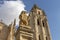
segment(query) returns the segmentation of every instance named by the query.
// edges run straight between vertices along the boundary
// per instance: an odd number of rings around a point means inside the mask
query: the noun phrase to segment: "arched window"
[[[39,40],[41,40],[40,35],[39,36]]]
[[[38,11],[39,16],[40,15],[40,11]]]
[[[37,25],[40,25],[39,20],[38,18],[37,21]]]
[[[43,28],[45,26],[45,22],[43,20],[42,22]]]
[[[49,40],[47,38],[46,36],[46,40]]]
[[[43,28],[45,26],[43,21]]]

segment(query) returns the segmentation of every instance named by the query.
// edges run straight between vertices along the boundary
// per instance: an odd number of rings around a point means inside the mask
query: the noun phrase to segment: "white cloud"
[[[21,1],[4,1],[4,3],[0,8],[0,19],[4,20],[2,21],[4,22],[8,25],[9,24],[16,18],[17,20],[17,24],[18,22],[19,15],[23,9],[24,11],[25,9],[24,10],[25,6],[23,2]]]

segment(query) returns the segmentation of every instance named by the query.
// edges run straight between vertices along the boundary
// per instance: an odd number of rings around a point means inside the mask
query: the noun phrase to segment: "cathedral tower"
[[[23,11],[21,13],[19,16],[20,21],[19,22],[19,26],[16,32],[16,36],[15,34],[16,38],[16,40],[51,40],[49,27],[48,24],[47,18],[44,11],[40,8],[35,5],[34,5],[31,10],[28,16],[27,17],[27,12]]]
[[[31,8],[30,17],[30,25],[34,31],[34,40],[51,40],[49,27],[48,24],[47,18],[44,11],[40,8],[35,5],[34,5],[32,9]]]

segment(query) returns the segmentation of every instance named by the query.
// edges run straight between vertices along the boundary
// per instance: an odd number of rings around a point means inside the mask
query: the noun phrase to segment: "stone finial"
[[[32,7],[31,11],[36,9],[40,9],[41,10],[41,8],[39,8],[35,3],[33,7]]]
[[[14,24],[13,24],[15,27],[16,23],[16,19],[14,19]]]

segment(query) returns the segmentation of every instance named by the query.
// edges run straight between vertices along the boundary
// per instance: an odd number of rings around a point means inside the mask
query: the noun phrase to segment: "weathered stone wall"
[[[0,29],[1,27],[0,32],[0,40],[7,40],[8,34],[9,30],[8,32],[8,28],[4,23],[0,23]]]

